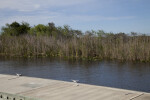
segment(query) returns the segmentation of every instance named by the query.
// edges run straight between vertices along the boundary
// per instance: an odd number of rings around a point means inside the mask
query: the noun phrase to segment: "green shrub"
[[[27,34],[28,30],[30,30],[30,27],[28,23],[24,22],[21,23],[21,24],[17,22],[14,22],[10,24],[6,24],[6,26],[2,27],[2,35],[15,36],[24,35],[22,34]]]

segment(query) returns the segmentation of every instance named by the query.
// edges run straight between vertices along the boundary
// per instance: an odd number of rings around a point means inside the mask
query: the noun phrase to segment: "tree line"
[[[29,34],[27,35],[42,36],[52,36],[57,38],[58,37],[71,37],[79,35],[80,35],[83,33],[79,30],[74,30],[69,27],[71,26],[65,25],[62,27],[58,26],[57,28],[53,22],[49,23],[48,24],[48,25],[39,24],[34,26],[35,27],[31,27],[28,23],[24,22],[20,23],[16,22],[12,22],[11,24],[6,24],[6,26],[3,26],[1,30],[2,30],[1,35],[14,36],[19,36]]]
[[[91,59],[89,60],[97,59],[101,60],[106,59],[113,59],[122,60],[129,61],[127,60],[134,61],[138,61],[149,62],[150,60],[150,36],[144,34],[140,35],[134,32],[131,32],[131,34],[126,34],[121,32],[116,34],[109,32],[109,33],[102,31],[104,30],[93,31],[95,30],[83,32],[79,30],[75,30],[66,25],[62,27],[58,26],[57,28],[54,23],[48,23],[48,25],[39,24],[33,27],[29,27],[31,26],[27,23],[23,22],[21,24],[17,22],[14,22],[10,24],[6,24],[6,26],[2,27],[1,31],[0,40],[0,56],[21,57],[64,57],[78,59]]]

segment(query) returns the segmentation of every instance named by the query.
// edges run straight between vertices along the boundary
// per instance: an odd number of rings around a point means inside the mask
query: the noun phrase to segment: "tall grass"
[[[79,37],[65,38],[56,38],[52,36],[35,36],[31,35],[13,36],[0,36],[0,56],[21,57],[40,57],[38,56],[45,57],[49,57],[53,56],[62,57],[69,57],[79,59],[77,58],[97,59],[117,59],[121,60],[142,61],[149,62],[150,60],[150,36],[133,36],[114,34],[110,34],[112,35],[102,36],[97,36],[91,35],[93,36],[87,35],[83,35]]]

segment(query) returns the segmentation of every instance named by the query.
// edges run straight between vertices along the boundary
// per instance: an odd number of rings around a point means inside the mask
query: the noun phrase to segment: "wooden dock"
[[[141,92],[128,90],[119,89],[107,87],[99,86],[92,85],[82,84],[77,85],[76,83],[70,82],[61,81],[48,79],[35,78],[22,76],[20,77],[9,75],[1,75],[0,73],[0,92],[12,94],[16,95],[20,95],[28,97],[36,98],[40,100],[150,100],[150,93]],[[0,98],[0,100],[4,100],[2,99]]]

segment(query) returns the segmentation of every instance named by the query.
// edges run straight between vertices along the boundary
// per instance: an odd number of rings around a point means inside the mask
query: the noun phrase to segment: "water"
[[[25,76],[36,77],[49,79],[62,80],[67,81],[71,81],[71,79],[79,80],[80,83],[92,84],[97,85],[112,87],[126,89],[139,91],[150,92],[150,64],[148,63],[138,63],[124,62],[124,63],[116,61],[78,61],[70,60],[52,59],[48,58],[28,59],[22,59],[24,58],[16,59],[5,59],[0,58],[0,74],[10,74],[15,75],[15,73],[20,73],[24,75]]]

